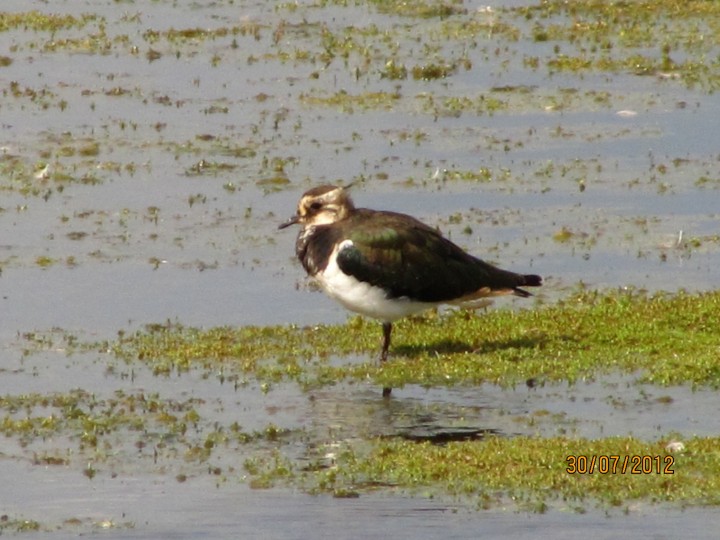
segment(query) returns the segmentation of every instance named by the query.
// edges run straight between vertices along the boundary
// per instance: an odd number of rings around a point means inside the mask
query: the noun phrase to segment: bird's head
[[[278,227],[282,229],[294,224],[300,224],[304,226],[311,226],[331,224],[346,218],[355,208],[346,188],[338,186],[324,185],[312,189],[303,194],[298,205],[297,213]]]

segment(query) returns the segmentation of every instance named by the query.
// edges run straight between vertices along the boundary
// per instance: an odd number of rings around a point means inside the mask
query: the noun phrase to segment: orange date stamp
[[[580,455],[568,455],[566,461],[568,465],[565,471],[569,474],[635,474],[640,475],[659,474],[670,475],[674,474],[675,457],[671,455]]]

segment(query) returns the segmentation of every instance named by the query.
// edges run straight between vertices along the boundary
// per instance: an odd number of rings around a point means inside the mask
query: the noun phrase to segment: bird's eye
[[[313,210],[320,210],[322,207],[322,203],[317,201],[312,203],[311,202],[310,209]]]

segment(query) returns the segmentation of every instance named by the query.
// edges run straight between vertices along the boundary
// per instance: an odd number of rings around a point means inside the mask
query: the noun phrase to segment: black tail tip
[[[533,287],[542,285],[542,277],[538,275],[522,275],[523,279],[522,286],[529,286]],[[529,292],[524,290],[518,287],[513,288],[513,293],[518,296],[526,298],[533,295]]]

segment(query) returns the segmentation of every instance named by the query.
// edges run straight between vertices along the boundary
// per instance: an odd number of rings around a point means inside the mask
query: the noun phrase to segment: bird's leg
[[[383,342],[380,360],[381,363],[384,363],[387,359],[388,351],[391,339],[392,323],[388,322],[384,322],[382,325],[383,331]]]
[[[385,363],[387,359],[388,351],[391,339],[392,323],[388,322],[383,322],[382,326],[383,328],[383,342],[380,360],[381,365]],[[388,387],[384,387],[382,393],[383,397],[386,398],[390,397],[393,388]]]

